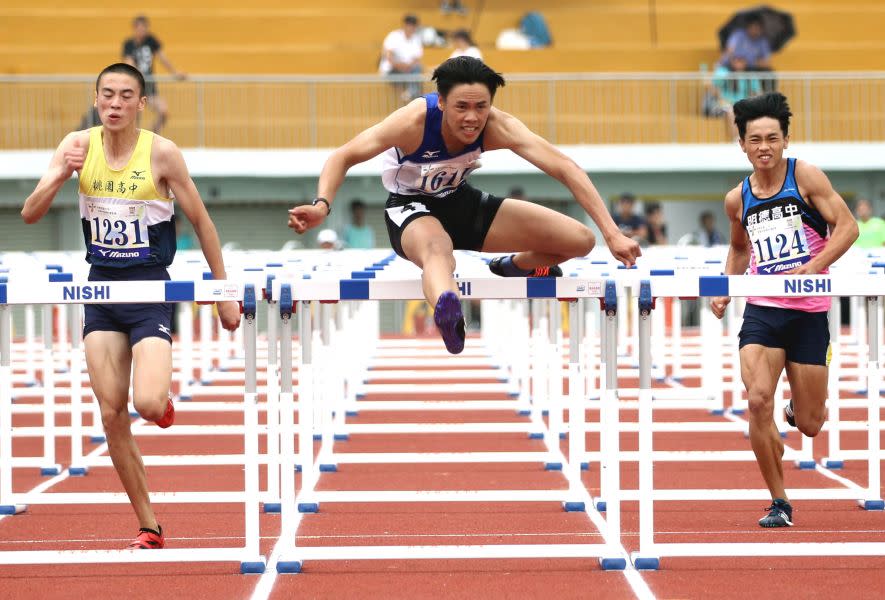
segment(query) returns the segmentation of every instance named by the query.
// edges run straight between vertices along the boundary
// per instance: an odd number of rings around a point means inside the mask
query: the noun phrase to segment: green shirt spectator
[[[345,247],[350,248],[375,248],[375,238],[373,229],[365,223],[365,213],[366,205],[361,199],[355,199],[350,202],[351,223],[345,226],[343,233]]]
[[[855,210],[859,232],[859,235],[854,245],[861,248],[880,248],[885,246],[885,220],[872,216],[872,207],[869,200],[860,197],[857,202]]]

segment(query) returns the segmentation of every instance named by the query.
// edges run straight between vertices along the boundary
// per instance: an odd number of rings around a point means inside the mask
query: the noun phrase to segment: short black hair
[[[418,25],[419,21],[418,17],[416,15],[412,14],[408,14],[404,16],[403,21],[404,24],[413,25]]]
[[[352,212],[358,209],[365,209],[366,205],[364,201],[359,198],[354,198],[350,203],[350,209]]]
[[[102,77],[108,73],[118,73],[128,75],[136,79],[139,85],[139,97],[145,96],[145,80],[143,74],[135,67],[127,63],[114,63],[104,68],[99,74],[96,80],[95,91],[99,93],[99,84]]]
[[[789,128],[791,113],[786,97],[778,92],[771,92],[762,95],[743,99],[734,104],[733,109],[735,122],[741,139],[745,138],[747,122],[765,117],[770,117],[779,121],[781,130],[785,138],[789,133]]]
[[[645,204],[644,208],[644,212],[647,216],[652,214],[658,211],[662,208],[660,203],[656,202],[650,202]]]
[[[481,83],[487,87],[493,100],[497,88],[505,86],[505,81],[502,75],[496,72],[479,59],[466,56],[459,56],[445,61],[434,70],[432,80],[436,81],[438,94],[445,99],[449,93],[456,85],[463,84]]]
[[[712,211],[706,210],[702,212],[701,211],[699,218],[699,222],[703,222],[706,220],[715,220],[715,217]]]
[[[744,27],[748,27],[754,24],[757,24],[764,28],[764,20],[762,16],[758,13],[751,13],[745,17],[744,22]]]
[[[147,26],[149,26],[149,20],[147,16],[142,14],[137,16],[133,18],[132,25],[134,26],[140,24]]]
[[[637,200],[634,194],[629,192],[624,192],[618,198],[619,202],[624,202],[633,203]]]

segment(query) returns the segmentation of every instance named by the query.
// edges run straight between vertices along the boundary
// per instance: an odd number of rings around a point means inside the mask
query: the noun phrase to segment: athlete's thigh
[[[587,227],[576,220],[553,210],[530,202],[509,198],[504,200],[497,212],[486,236],[482,251],[487,252],[530,251],[541,251],[550,253],[577,254],[587,246],[588,235],[592,236]]]
[[[101,404],[110,408],[119,409],[125,408],[128,398],[132,356],[128,334],[116,331],[92,331],[85,336],[84,343],[88,373],[93,391]]]
[[[807,412],[816,417],[822,416],[825,406],[828,389],[828,367],[824,365],[796,363],[791,361],[786,361],[786,368],[794,409],[798,413]]]
[[[442,252],[453,253],[453,246],[451,238],[439,220],[435,217],[428,215],[411,220],[405,227],[400,238],[403,251],[407,258],[418,266],[423,267],[424,261],[430,252]]]
[[[778,380],[785,366],[785,351],[780,348],[769,347],[752,343],[742,347],[739,352],[742,380],[747,390],[756,392],[767,397],[772,396],[775,392]]]
[[[132,346],[133,366],[133,392],[145,397],[153,397],[165,395],[168,391],[171,384],[172,368],[172,352],[170,342],[162,337],[145,337]]]

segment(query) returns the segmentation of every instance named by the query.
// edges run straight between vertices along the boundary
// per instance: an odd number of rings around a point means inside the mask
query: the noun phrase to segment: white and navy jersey
[[[157,266],[165,267],[172,263],[176,250],[176,243],[173,201],[158,192],[155,186],[151,166],[151,152],[154,134],[142,129],[132,155],[125,167],[117,170],[111,168],[105,158],[103,144],[103,128],[99,126],[90,129],[90,144],[79,179],[79,202],[82,227],[86,249],[86,261],[95,266],[118,268]]]
[[[444,197],[460,187],[467,179],[468,175],[481,166],[479,159],[482,152],[483,133],[471,144],[458,153],[453,155],[448,153],[441,132],[443,112],[438,105],[438,93],[432,93],[425,96],[427,107],[423,137],[419,148],[411,154],[404,154],[400,148],[394,147],[383,153],[382,183],[389,192],[401,195],[424,195],[438,197]]]
[[[806,202],[799,190],[795,175],[796,158],[789,158],[784,182],[777,194],[767,198],[759,198],[753,193],[749,176],[744,179],[742,186],[742,224],[747,231],[751,244],[750,274],[771,275],[787,272],[806,263],[823,250],[829,238],[828,225],[820,212]],[[828,297],[811,297],[804,298],[773,298],[749,297],[747,302],[758,305],[795,309],[810,312],[821,312],[829,309],[830,301]]]

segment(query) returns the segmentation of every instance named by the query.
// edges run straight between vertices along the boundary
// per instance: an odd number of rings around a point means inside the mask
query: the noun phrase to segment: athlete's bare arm
[[[89,146],[89,131],[78,131],[69,133],[61,142],[53,155],[47,170],[29,197],[25,201],[21,214],[24,221],[29,224],[36,223],[47,213],[59,190],[74,172],[78,172],[82,169]]]
[[[419,98],[392,113],[381,122],[365,130],[330,154],[325,163],[319,178],[317,196],[324,198],[331,204],[341,185],[348,170],[355,165],[370,159],[392,147],[398,147],[406,151],[413,151],[420,145],[424,129],[424,121],[426,114],[426,100]],[[289,210],[288,226],[300,234],[322,223],[328,213],[326,206],[320,203],[315,206],[303,205]]]
[[[845,253],[858,237],[858,227],[855,219],[842,197],[836,192],[828,178],[821,169],[805,161],[797,160],[795,170],[796,179],[799,186],[799,190],[812,206],[817,209],[830,226],[830,237],[823,250],[808,262],[788,273],[790,274],[813,274],[822,272]]]
[[[177,203],[193,226],[195,233],[199,240],[202,251],[214,278],[221,280],[226,279],[226,273],[221,251],[220,241],[215,227],[190,175],[181,152],[173,142],[160,136],[155,136],[152,148],[151,164],[156,180],[160,182],[163,189],[157,189],[162,193],[167,187],[172,193]],[[239,305],[235,302],[230,301],[216,303],[223,328],[233,330],[238,327],[240,320]]]
[[[566,186],[580,205],[590,216],[599,228],[612,254],[624,264],[633,265],[636,258],[642,253],[637,242],[623,235],[611,217],[601,197],[585,172],[571,159],[546,140],[533,132],[516,117],[492,107],[484,134],[484,150],[508,149],[514,152]]]
[[[750,242],[749,237],[742,223],[742,209],[741,184],[727,193],[725,200],[725,211],[730,223],[730,243],[724,273],[728,275],[744,274],[750,262]],[[714,297],[711,301],[711,307],[715,317],[722,318],[730,299],[729,297]]]

